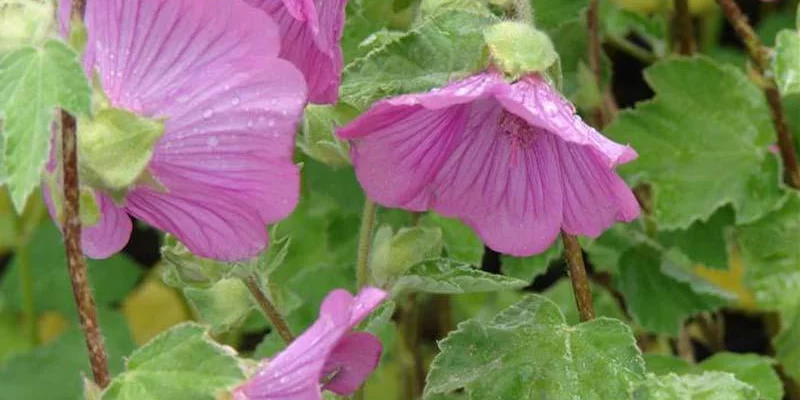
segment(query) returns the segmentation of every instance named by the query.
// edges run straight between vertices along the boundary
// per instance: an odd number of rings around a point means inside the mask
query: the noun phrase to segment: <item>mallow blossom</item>
[[[128,110],[145,117],[165,120],[165,133],[158,141],[145,173],[148,179],[138,181],[126,190],[122,200],[112,198],[103,188],[95,188],[94,196],[101,214],[99,222],[84,229],[82,238],[85,254],[95,258],[107,257],[120,250],[128,241],[132,228],[131,215],[174,235],[197,255],[224,260],[243,259],[260,253],[268,241],[266,225],[286,217],[295,208],[299,194],[299,169],[292,161],[296,126],[306,102],[306,85],[301,72],[289,62],[278,57],[280,43],[278,26],[268,15],[238,0],[88,0],[85,17],[88,34],[84,64],[88,76],[96,74],[112,107]],[[68,21],[69,5],[62,4],[60,16],[63,24]],[[52,159],[48,170],[55,171],[57,163]],[[58,214],[50,201],[51,214]]]
[[[376,288],[364,288],[355,298],[345,290],[334,290],[323,301],[319,317],[313,325],[271,360],[265,360],[263,365],[253,377],[233,391],[233,400],[322,400],[322,390],[328,390],[339,395],[346,396],[355,392],[377,366],[382,350],[380,340],[368,333],[351,331],[357,325],[385,299],[386,293]]]
[[[331,104],[337,101],[343,66],[343,56],[340,43],[344,29],[346,0],[244,0],[248,3],[265,11],[274,18],[280,28],[282,46],[280,56],[294,63],[303,73],[308,83],[310,102],[317,104]]]
[[[459,218],[472,227],[490,248],[516,256],[527,256],[542,252],[552,244],[562,230],[570,234],[596,237],[616,221],[631,221],[638,216],[640,209],[632,192],[614,170],[615,166],[637,158],[634,149],[610,141],[582,121],[571,104],[540,76],[534,73],[510,84],[498,73],[490,71],[460,80],[429,92],[405,95],[380,101],[364,114],[338,131],[339,136],[352,142],[351,154],[358,179],[369,197],[382,205],[417,211],[433,210],[446,216]]]

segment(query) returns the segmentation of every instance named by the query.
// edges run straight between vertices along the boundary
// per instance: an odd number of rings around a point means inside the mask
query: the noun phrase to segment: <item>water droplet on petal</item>
[[[205,109],[202,115],[204,119],[208,119],[212,117],[214,113],[212,109]]]
[[[247,126],[249,128],[253,128],[255,124],[255,123],[251,118],[249,121],[248,119]]]
[[[274,127],[275,124],[275,120],[273,119],[269,119],[267,123],[269,127]]]
[[[238,105],[240,102],[240,98],[238,96],[234,96],[231,100],[231,104],[234,106]]]
[[[215,147],[219,144],[219,140],[216,136],[212,136],[207,139],[207,144],[211,147]]]

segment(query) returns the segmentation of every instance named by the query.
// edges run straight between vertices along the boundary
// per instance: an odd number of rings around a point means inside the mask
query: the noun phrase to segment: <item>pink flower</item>
[[[341,289],[331,292],[323,302],[319,317],[313,325],[273,359],[268,361],[252,378],[234,390],[234,400],[318,400],[322,398],[321,390],[329,390],[339,395],[349,395],[356,391],[378,364],[382,350],[381,342],[371,334],[362,332],[352,332],[352,328],[359,323],[382,302],[386,295],[381,289],[365,288],[355,298],[346,291]]]
[[[539,76],[529,76],[509,85],[500,75],[488,72],[476,75],[427,93],[406,95],[381,101],[360,117],[338,132],[341,137],[352,141],[352,156],[358,179],[370,197],[383,205],[417,211],[434,210],[446,216],[458,217],[471,226],[492,249],[517,256],[526,256],[542,252],[552,244],[561,230],[571,234],[597,236],[617,220],[631,221],[639,215],[639,207],[631,191],[613,169],[617,165],[633,160],[638,156],[632,148],[612,142],[584,123],[575,113],[575,108]]]
[[[303,72],[309,87],[309,100],[316,104],[329,104],[337,101],[343,66],[343,57],[340,45],[345,21],[345,9],[347,0],[244,0],[250,4],[262,9],[274,18],[280,27],[281,45],[280,57],[292,62]]]
[[[128,190],[122,204],[116,204],[103,190],[94,192],[102,214],[98,224],[85,228],[83,234],[84,251],[89,257],[104,258],[120,250],[128,241],[132,227],[129,214],[174,235],[199,256],[225,260],[236,260],[254,256],[264,248],[268,240],[266,224],[285,218],[295,207],[299,194],[299,170],[292,160],[296,125],[306,101],[306,87],[301,73],[290,63],[277,57],[280,45],[277,26],[270,17],[239,1],[221,0],[89,0],[85,17],[89,35],[84,63],[88,75],[95,70],[113,107],[122,108],[150,118],[166,118],[164,135],[157,143],[147,171],[158,183],[159,188],[146,184],[135,185]],[[61,7],[62,23],[69,13]]]

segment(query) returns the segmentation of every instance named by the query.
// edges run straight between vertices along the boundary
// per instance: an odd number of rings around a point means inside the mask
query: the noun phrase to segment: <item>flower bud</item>
[[[98,111],[93,118],[81,118],[78,122],[78,141],[81,178],[92,187],[113,192],[123,191],[138,181],[143,175],[153,154],[154,146],[164,133],[164,122],[141,117],[129,111],[111,108]]]
[[[550,39],[544,32],[540,31],[525,23],[510,21],[494,24],[485,31],[484,36],[491,57],[496,66],[500,68],[505,74],[515,78],[532,73],[536,73],[544,71],[558,61],[558,56]]]
[[[0,0],[0,53],[19,47],[31,44],[38,44],[45,39],[54,23],[55,10],[53,1],[49,0]]]

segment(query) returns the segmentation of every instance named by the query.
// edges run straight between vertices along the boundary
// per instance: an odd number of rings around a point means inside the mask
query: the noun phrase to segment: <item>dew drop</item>
[[[212,109],[205,109],[202,115],[204,119],[208,119],[212,117],[214,113]]]
[[[215,136],[213,136],[208,138],[207,143],[210,147],[216,147],[219,143],[219,139]]]
[[[238,105],[240,102],[240,98],[238,96],[234,96],[231,100],[231,104],[234,106]]]
[[[273,119],[269,119],[267,123],[269,127],[274,127],[275,124],[275,120]]]
[[[255,124],[255,123],[251,118],[249,121],[248,119],[247,126],[249,128],[253,128]]]

